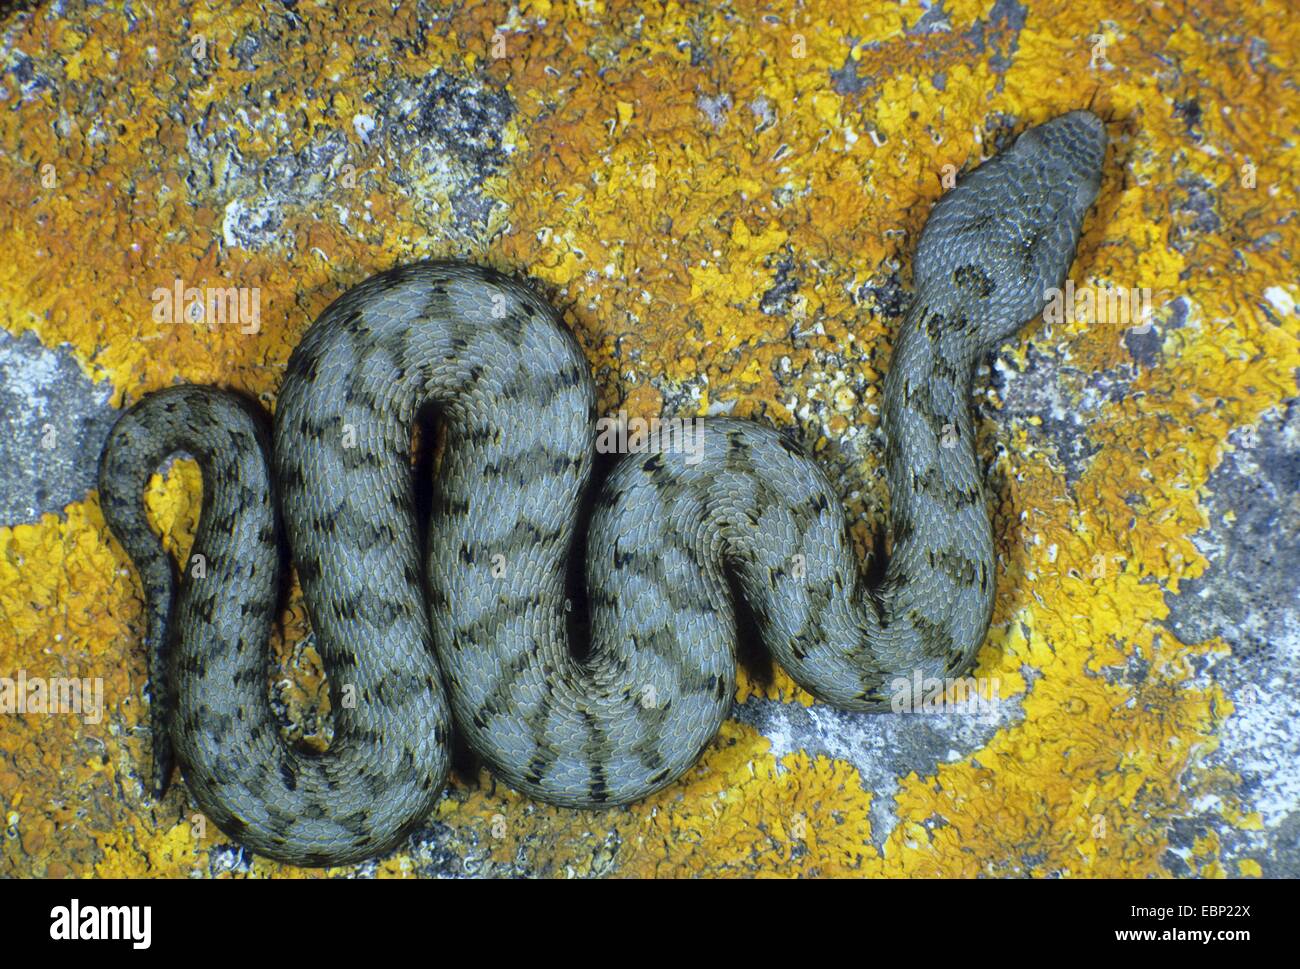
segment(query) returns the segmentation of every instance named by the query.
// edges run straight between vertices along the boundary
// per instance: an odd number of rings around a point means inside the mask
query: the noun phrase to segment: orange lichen
[[[983,0],[948,0],[946,31],[913,34],[921,6],[779,1],[732,7],[466,2],[421,30],[413,6],[350,4],[342,34],[334,10],[300,3],[292,16],[253,4],[186,5],[187,15],[127,21],[119,11],[92,6],[63,21],[47,7],[11,19],[11,41],[57,82],[23,100],[7,78],[0,119],[0,221],[7,257],[0,266],[0,323],[70,350],[119,403],[174,381],[217,382],[272,400],[290,349],[307,324],[333,297],[371,272],[420,255],[457,253],[538,278],[578,334],[597,374],[601,409],[650,416],[673,400],[684,416],[718,410],[791,426],[852,485],[876,466],[843,450],[850,434],[875,424],[892,326],[875,294],[909,254],[944,175],[994,151],[1006,115],[1023,125],[1089,102],[1111,115],[1114,150],[1074,270],[1076,282],[1151,288],[1163,354],[1087,424],[1097,454],[1073,482],[1023,425],[983,429],[1005,443],[995,521],[1001,567],[994,627],[977,669],[1025,711],[971,756],[900,780],[896,824],[876,849],[867,812],[872,800],[851,765],[798,753],[776,758],[756,731],[731,722],[685,781],[638,806],[599,814],[538,806],[481,778],[457,781],[435,814],[469,870],[585,874],[1163,875],[1167,823],[1186,814],[1231,703],[1192,676],[1190,658],[1228,649],[1221,641],[1181,644],[1165,627],[1165,594],[1210,566],[1189,538],[1206,524],[1197,493],[1221,458],[1225,435],[1296,392],[1297,344],[1294,308],[1280,327],[1265,293],[1300,298],[1286,254],[1295,251],[1296,87],[1266,80],[1300,39],[1277,1],[1244,9],[1214,1],[1190,9],[1094,2],[1033,4],[1017,33]],[[181,784],[159,805],[145,791],[148,759],[139,589],[91,496],[33,524],[0,529],[0,674],[102,676],[109,708],[98,725],[69,716],[5,717],[0,745],[0,810],[7,821],[0,871],[54,875],[207,873],[221,832],[202,823]],[[376,90],[437,71],[508,93],[515,113],[501,134],[504,162],[480,187],[499,207],[469,231],[452,218],[453,184],[363,137],[354,120]],[[266,192],[247,171],[341,134],[348,166],[297,185],[273,244],[252,251],[223,243],[223,204]],[[181,278],[190,286],[238,284],[261,292],[259,332],[155,321],[151,293]],[[1126,363],[1124,321],[1094,319],[1056,326],[1053,351],[1084,372]],[[148,499],[171,549],[184,552],[197,515],[198,477],[185,462]],[[212,163],[216,188],[185,176],[190,139],[221,129],[232,141]],[[1251,859],[1225,871],[1213,832],[1184,858],[1198,875],[1261,874]],[[812,703],[780,670],[770,684],[741,676],[740,697]],[[1225,22],[1267,44],[1257,71],[1215,36]],[[1212,185],[1218,231],[1192,231],[1189,184]],[[285,704],[300,715],[323,703],[319,671],[308,669]],[[870,492],[849,501],[864,548],[877,512]],[[259,28],[266,49],[241,65],[231,46]],[[1137,657],[1150,667],[1137,685],[1102,674]],[[379,865],[382,875],[410,875],[420,861],[401,852]],[[1225,798],[1224,823],[1248,829],[1260,819]],[[1194,139],[1172,102],[1200,98]],[[763,313],[763,297],[792,278],[780,312]],[[1175,295],[1190,307],[1182,328],[1167,328]],[[297,605],[283,641],[301,640],[305,618]],[[254,875],[293,872],[259,858]],[[399,192],[392,171],[407,175],[417,194]],[[283,675],[299,663],[280,645]]]
[[[877,854],[870,841],[869,796],[864,796],[856,769],[801,752],[777,759],[767,752],[768,742],[748,728],[727,722],[705,759],[675,786],[632,808],[598,812],[569,811],[535,803],[499,787],[489,794],[490,776],[483,773],[478,790],[443,801],[438,818],[458,826],[457,838],[479,875],[518,869],[545,876],[576,877],[616,873],[628,877],[668,877],[795,874],[833,876],[859,872]]]

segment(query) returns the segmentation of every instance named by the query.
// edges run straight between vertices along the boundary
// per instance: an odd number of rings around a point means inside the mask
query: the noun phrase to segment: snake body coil
[[[100,486],[105,517],[142,576],[147,601],[155,784],[166,786],[173,749],[196,803],[222,830],[258,853],[305,866],[346,863],[381,854],[426,816],[445,782],[453,721],[472,749],[509,785],[543,801],[577,807],[631,803],[673,782],[697,760],[730,709],[735,685],[733,606],[724,569],[731,570],[770,651],[798,683],[821,699],[849,710],[888,709],[895,678],[955,676],[967,670],[986,633],[994,599],[994,550],[967,397],[977,360],[1041,311],[1048,289],[1061,286],[1098,187],[1106,140],[1101,121],[1081,110],[1028,130],[1012,147],[969,174],[933,208],[913,263],[916,293],[896,341],[883,397],[893,548],[882,584],[865,588],[836,494],[821,469],[772,431],[752,423],[718,418],[705,424],[702,457],[666,450],[622,458],[596,497],[586,549],[573,547],[577,513],[592,465],[595,401],[588,363],[554,312],[527,285],[461,262],[421,262],[374,276],[344,294],[311,326],[292,356],[277,405],[273,448],[254,413],[237,396],[183,385],[151,393],[121,416],[101,456]],[[267,695],[267,648],[281,583],[278,503],[330,684],[336,731],[328,752],[310,755],[282,741]],[[177,450],[194,454],[202,469],[205,498],[193,550],[206,558],[206,578],[181,581],[146,518],[141,495],[150,474]],[[416,413],[432,403],[445,421],[445,445],[426,539],[417,536],[409,456]],[[566,562],[584,550],[592,641],[581,661],[569,647],[565,611]]]

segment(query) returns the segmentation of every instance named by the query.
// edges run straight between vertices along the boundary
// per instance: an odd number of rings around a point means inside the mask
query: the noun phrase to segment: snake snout
[[[1089,110],[1075,110],[1044,123],[1031,131],[1053,160],[1064,167],[1084,186],[1092,188],[1094,195],[1100,184],[1108,138],[1104,122]]]

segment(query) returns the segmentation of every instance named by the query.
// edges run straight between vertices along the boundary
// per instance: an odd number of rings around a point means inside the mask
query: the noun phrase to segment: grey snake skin
[[[99,479],[104,518],[140,573],[147,603],[155,788],[165,790],[175,754],[196,804],[226,833],[259,854],[308,867],[356,862],[388,851],[429,813],[448,776],[451,725],[504,782],[538,800],[577,808],[628,804],[670,785],[700,757],[729,711],[735,691],[735,614],[726,572],[733,575],[772,654],[803,688],[834,706],[857,711],[889,710],[894,679],[964,674],[986,635],[994,602],[995,554],[968,402],[976,363],[1042,311],[1048,289],[1061,287],[1100,181],[1107,135],[1095,115],[1078,110],[1026,131],[1010,148],[971,172],[935,205],[915,250],[915,296],[899,330],[884,388],[885,455],[891,503],[892,553],[880,585],[865,586],[837,495],[822,470],[772,429],[721,417],[705,424],[702,461],[672,449],[623,457],[596,494],[586,549],[573,547],[578,510],[592,468],[595,398],[589,365],[553,309],[523,283],[462,262],[420,262],[374,276],[339,297],[308,330],[289,361],[270,439],[256,411],[234,394],[192,385],[151,392],[120,416],[102,455]],[[267,694],[267,646],[282,585],[282,519],[330,684],[336,732],[325,754],[300,751],[282,740]],[[202,468],[204,497],[193,553],[206,556],[206,578],[182,579],[147,522],[141,494],[150,475],[173,452],[190,452]],[[418,535],[410,459],[413,424],[426,404],[438,407],[446,435],[427,534]],[[591,641],[581,661],[571,651],[564,608],[568,559],[584,553]]]

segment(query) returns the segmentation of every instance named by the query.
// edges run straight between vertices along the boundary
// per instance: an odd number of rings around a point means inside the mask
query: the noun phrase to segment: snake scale
[[[888,710],[895,678],[959,676],[969,668],[992,620],[996,561],[968,401],[977,362],[1041,312],[1049,290],[1061,287],[1098,188],[1107,139],[1100,119],[1078,110],[1026,130],[1009,148],[972,171],[936,203],[916,246],[914,298],[900,326],[885,382],[883,420],[893,550],[877,587],[864,583],[839,500],[823,471],[777,433],[754,422],[717,418],[704,423],[702,457],[668,449],[624,456],[598,488],[584,549],[575,546],[579,508],[593,467],[594,390],[589,364],[553,309],[522,282],[466,263],[428,260],[375,275],[339,297],[308,330],[289,360],[271,434],[253,406],[227,391],[185,385],[150,393],[121,415],[102,453],[99,480],[105,519],[140,573],[146,598],[155,788],[164,791],[175,754],[196,804],[228,835],[267,857],[310,866],[355,862],[387,851],[428,814],[448,775],[452,726],[505,783],[541,801],[578,808],[627,804],[669,785],[694,763],[716,734],[734,699],[736,616],[728,576],[746,600],[765,645],[802,688],[848,711]],[[310,754],[283,741],[268,698],[268,645],[282,582],[281,527],[288,539],[330,685],[335,732],[327,752]],[[150,475],[174,452],[192,453],[203,472],[203,504],[193,550],[206,556],[206,576],[182,578],[147,521],[141,494]],[[436,406],[446,435],[427,530],[420,538],[410,460],[413,427],[423,407]],[[591,640],[582,655],[571,649],[564,606],[569,557],[584,554]]]

